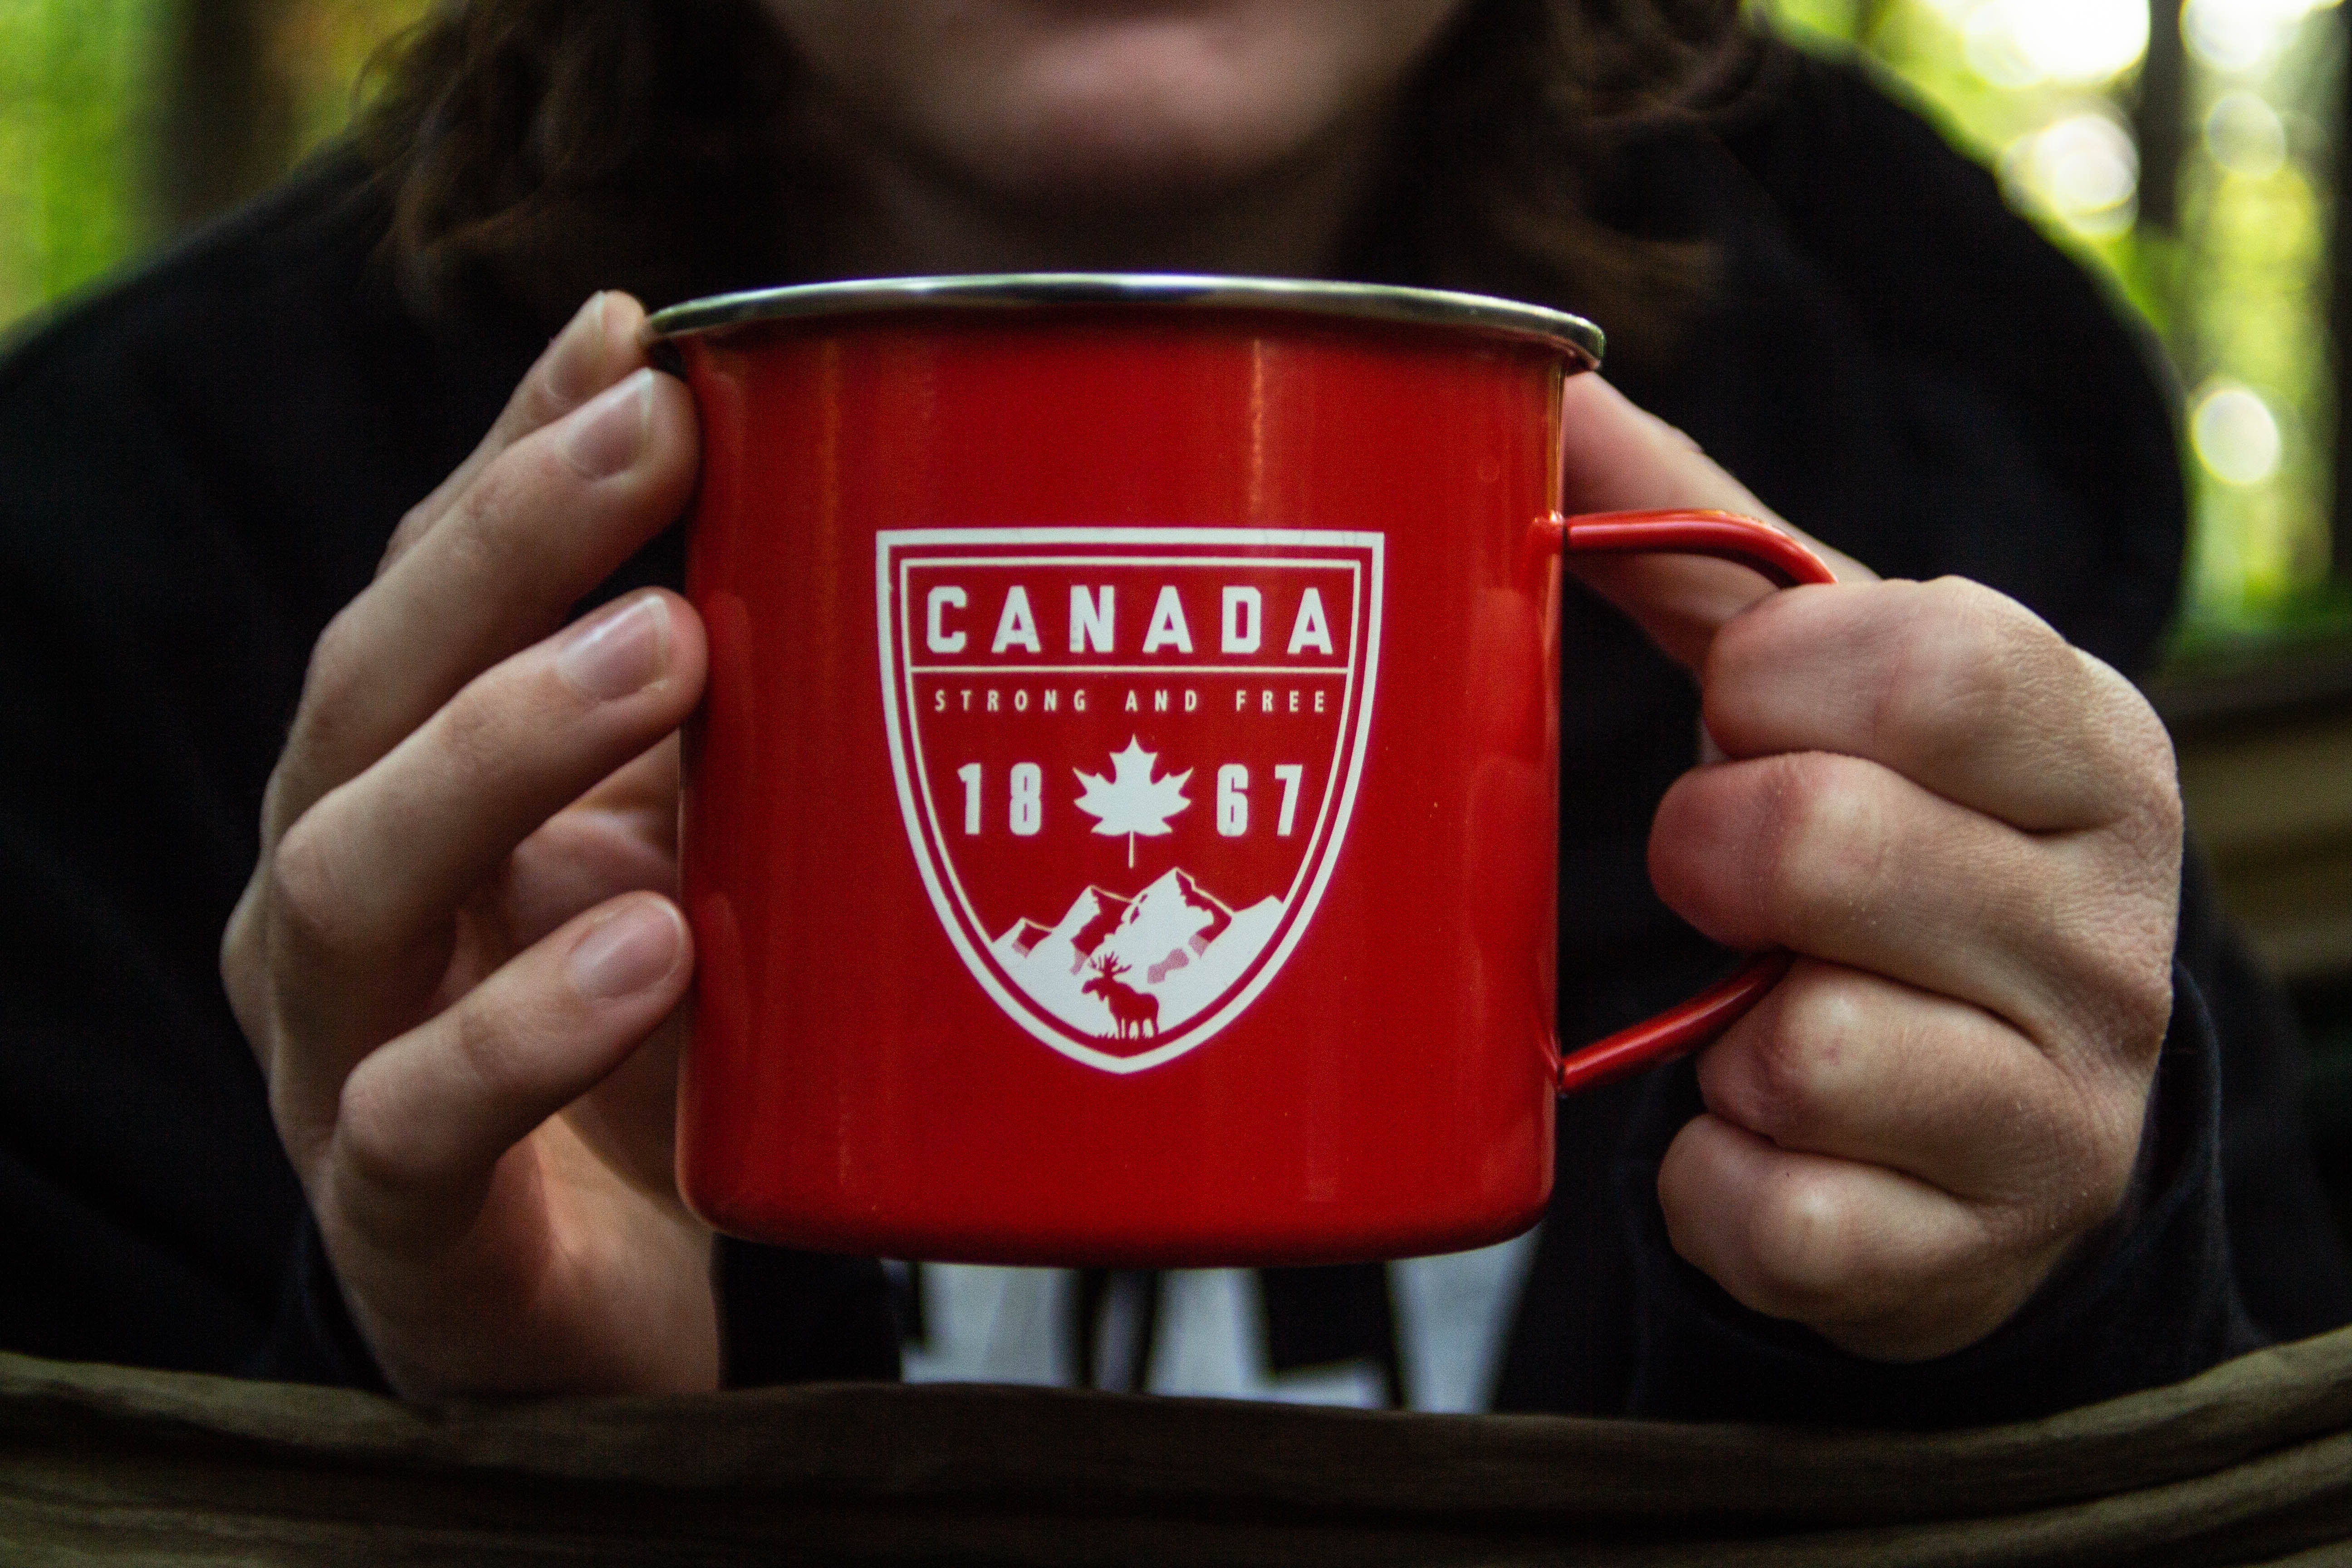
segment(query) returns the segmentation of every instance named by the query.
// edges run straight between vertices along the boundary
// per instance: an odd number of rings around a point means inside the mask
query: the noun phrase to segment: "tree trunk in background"
[[[294,101],[272,47],[287,0],[173,0],[166,37],[152,153],[152,202],[158,231],[174,234],[225,210],[257,192],[284,172],[295,149],[297,131]]]
[[[2139,156],[2138,221],[2168,236],[2177,231],[2179,216],[2178,190],[2186,139],[2184,132],[2185,63],[2179,0],[2148,0],[2149,41],[2140,77],[2132,125]]]

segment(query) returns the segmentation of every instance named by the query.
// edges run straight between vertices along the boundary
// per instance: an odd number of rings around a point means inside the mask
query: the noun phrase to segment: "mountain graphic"
[[[1074,954],[1072,967],[1074,973],[1131,913],[1135,900],[1124,900],[1097,888],[1089,887],[1053,934],[1066,931]],[[1087,911],[1080,920],[1081,910]]]
[[[1173,869],[1129,899],[1090,885],[1049,931],[1034,920],[1020,920],[990,944],[992,952],[1015,984],[1045,1012],[1086,1035],[1116,1047],[1147,1049],[1159,1036],[1171,1034],[1219,1001],[1260,956],[1280,925],[1286,906],[1274,896],[1236,912],[1181,869]]]
[[[998,946],[1024,957],[1045,937],[1051,933],[1051,929],[1024,918],[998,940]]]

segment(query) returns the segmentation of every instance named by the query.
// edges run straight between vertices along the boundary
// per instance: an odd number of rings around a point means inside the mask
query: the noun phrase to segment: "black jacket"
[[[368,579],[390,528],[471,448],[542,342],[520,315],[487,308],[426,321],[405,308],[377,259],[386,210],[352,163],[332,160],[112,291],[55,316],[0,363],[0,563],[15,609],[0,637],[0,889],[14,948],[0,1013],[0,1347],[53,1356],[362,1383],[375,1375],[342,1318],[216,975],[217,937],[257,852],[257,807],[316,636]],[[2004,210],[1990,180],[1847,72],[1784,62],[1777,87],[1717,129],[1663,133],[1632,155],[1611,216],[1633,227],[1711,238],[1725,262],[1720,289],[1672,367],[1620,382],[1691,433],[1787,517],[1892,575],[1963,573],[2011,593],[2126,670],[2146,664],[2175,593],[2182,506],[2167,408],[2142,351],[2091,283]],[[2293,1141],[2244,1152],[2263,1203],[2239,1208],[2221,1182],[2224,1085],[2233,1129],[2293,1126],[2293,1032],[2192,887],[2184,926],[2180,995],[2155,1106],[2138,1219],[1987,1343],[1924,1368],[1884,1369],[1740,1310],[1666,1248],[1653,1189],[1658,1154],[1695,1102],[1686,1065],[1562,1106],[1559,1184],[1499,1390],[1506,1406],[1937,1425],[2050,1408],[2189,1373],[2267,1333],[2304,1333],[2352,1317],[2352,1288]],[[1724,961],[1654,900],[1643,868],[1650,812],[1692,756],[1696,702],[1687,681],[1599,604],[1572,595],[1567,640],[1578,703],[1564,721],[1564,878],[1581,890],[1562,916],[1562,1037],[1591,1038],[1690,989]],[[730,1244],[722,1258],[734,1380],[891,1374],[896,1352],[875,1267]],[[674,535],[631,564],[624,583],[676,578]]]

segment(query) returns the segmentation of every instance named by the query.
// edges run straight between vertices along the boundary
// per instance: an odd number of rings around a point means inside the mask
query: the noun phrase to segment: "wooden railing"
[[[2175,676],[2151,683],[2148,692],[2174,735],[2190,827],[2215,868],[2225,902],[2265,964],[2288,984],[2305,986],[2352,979],[2352,645],[2331,646]]]

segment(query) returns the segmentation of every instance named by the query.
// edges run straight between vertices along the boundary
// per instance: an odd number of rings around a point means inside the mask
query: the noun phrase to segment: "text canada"
[[[1294,598],[1285,590],[1245,584],[1223,584],[1213,594],[1186,595],[1174,584],[1162,584],[1141,604],[1124,603],[1118,584],[1070,584],[1065,600],[1015,583],[984,603],[963,583],[932,583],[921,594],[920,633],[926,653],[940,657],[1042,658],[1054,655],[1168,657],[1183,656],[1336,658],[1331,610],[1318,585],[1304,585]]]

